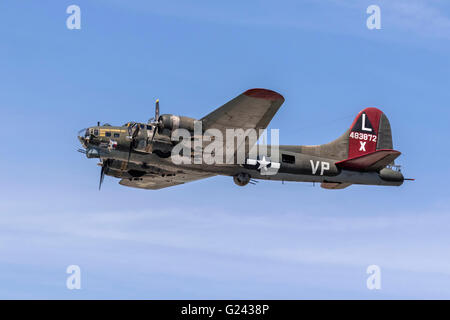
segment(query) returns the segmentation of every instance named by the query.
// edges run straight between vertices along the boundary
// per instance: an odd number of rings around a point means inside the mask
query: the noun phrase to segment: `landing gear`
[[[245,173],[240,173],[236,175],[233,178],[234,183],[238,185],[239,186],[243,186],[247,185],[250,181],[251,177],[249,174]]]

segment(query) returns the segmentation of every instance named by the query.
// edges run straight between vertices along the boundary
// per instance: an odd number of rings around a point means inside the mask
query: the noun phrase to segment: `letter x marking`
[[[359,151],[366,151],[365,146],[366,142],[360,141],[360,147]]]

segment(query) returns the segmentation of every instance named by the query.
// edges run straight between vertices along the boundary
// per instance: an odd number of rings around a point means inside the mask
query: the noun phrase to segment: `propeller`
[[[101,188],[104,178],[106,169],[107,169],[109,162],[108,158],[107,160],[102,161],[102,163],[98,165],[102,166],[101,167],[100,177],[99,184],[99,190],[100,192]]]
[[[153,142],[156,132],[160,126],[159,116],[160,114],[159,99],[157,99],[155,103],[155,117],[149,121],[149,124],[153,125],[153,127],[154,127],[152,136],[150,142]]]
[[[138,136],[140,128],[140,124],[134,123],[128,127],[128,132],[131,139],[128,152],[127,166],[128,166],[130,159],[133,147],[135,146],[137,136]],[[157,99],[155,103],[155,117],[150,119],[147,124],[154,126],[152,137],[150,141],[153,142],[154,137],[157,130],[160,126],[159,117],[160,112],[159,103],[159,99]]]
[[[130,160],[131,154],[133,147],[135,144],[136,138],[138,135],[140,128],[139,124],[135,123],[132,125],[128,127],[130,128],[128,128],[131,138],[128,155],[127,166],[127,168]],[[133,128],[135,128],[134,130],[133,132]]]

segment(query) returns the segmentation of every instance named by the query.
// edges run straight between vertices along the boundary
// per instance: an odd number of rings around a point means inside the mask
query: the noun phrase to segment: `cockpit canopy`
[[[108,124],[104,124],[103,126],[90,127],[85,129],[81,129],[78,133],[78,137],[81,138],[86,139],[92,136],[95,137],[107,137],[120,138],[120,132],[123,132],[123,130],[118,130],[118,127],[115,128]],[[141,130],[153,130],[153,126],[148,124],[133,122],[127,122],[121,127],[126,127],[128,130],[128,135],[130,135],[138,128]]]

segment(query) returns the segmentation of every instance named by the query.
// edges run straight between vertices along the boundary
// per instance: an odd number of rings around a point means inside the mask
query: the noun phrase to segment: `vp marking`
[[[329,170],[330,169],[330,165],[329,162],[320,161],[316,161],[310,160],[312,172],[313,175],[315,175],[318,170],[320,163],[321,168],[320,175],[323,175],[325,170]]]
[[[366,143],[366,141],[360,141],[360,147],[359,151],[366,151],[365,147]]]

